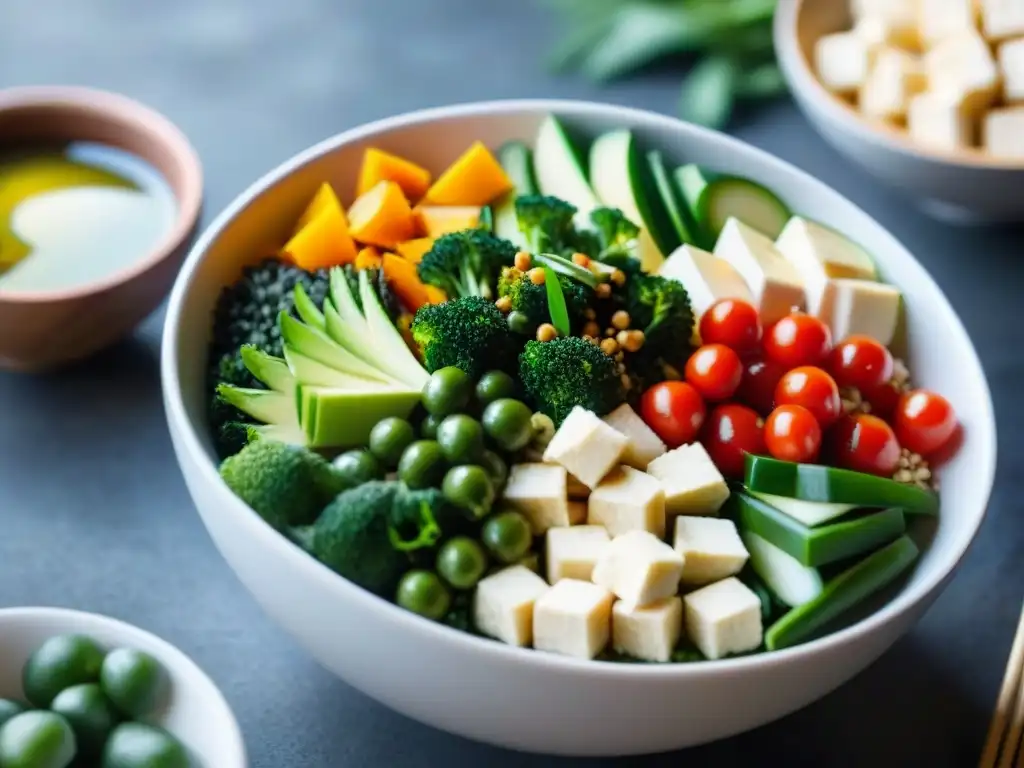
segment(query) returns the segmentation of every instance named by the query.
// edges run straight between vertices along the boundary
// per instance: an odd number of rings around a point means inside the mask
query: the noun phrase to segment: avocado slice
[[[281,334],[285,344],[293,350],[340,372],[373,380],[383,383],[388,383],[390,379],[387,375],[338,344],[325,332],[303,323],[282,310],[279,319]]]
[[[217,389],[218,394],[227,402],[256,420],[268,424],[299,427],[299,422],[296,411],[294,395],[290,392],[280,392],[273,390],[242,388],[227,384],[220,384]]]
[[[330,297],[324,306],[327,333],[337,343],[376,368],[385,371],[386,361],[379,359],[369,339],[369,332],[366,321],[351,289],[348,279],[340,268],[333,268],[330,273]]]
[[[304,385],[321,386],[340,389],[369,390],[376,388],[391,388],[391,384],[386,384],[359,376],[348,374],[326,365],[314,359],[300,353],[285,344],[284,355],[288,366],[295,379]]]
[[[359,291],[366,325],[369,330],[368,339],[372,345],[377,360],[388,362],[385,371],[395,379],[416,390],[417,393],[421,392],[430,376],[413,354],[404,339],[387,314],[370,282],[368,273],[364,270],[359,273]]]
[[[278,357],[272,356],[252,345],[243,345],[240,350],[240,355],[244,365],[254,377],[271,389],[280,392],[292,392],[297,383],[286,361]]]
[[[324,330],[325,326],[325,320],[323,314],[309,295],[300,282],[295,287],[293,293],[296,312],[304,323],[320,330]]]
[[[366,445],[371,431],[378,422],[387,417],[408,418],[420,401],[420,392],[408,390],[377,390],[355,391],[316,386],[300,386],[299,393],[301,419],[308,444],[312,447],[329,447],[343,449]]]

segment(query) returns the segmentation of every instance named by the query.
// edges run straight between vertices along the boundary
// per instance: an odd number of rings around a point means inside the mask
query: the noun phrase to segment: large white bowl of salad
[[[639,754],[686,747],[750,729],[811,703],[865,668],[913,625],[947,583],[982,521],[995,470],[995,429],[990,395],[975,350],[941,290],[901,244],[851,202],[799,170],[727,136],[644,111],[578,102],[512,100],[425,110],[346,131],[292,158],[241,194],[204,234],[182,270],[170,301],[163,347],[162,383],[174,446],[192,497],[217,547],[267,613],[332,673],[400,713],[453,733],[516,749],[574,755]]]

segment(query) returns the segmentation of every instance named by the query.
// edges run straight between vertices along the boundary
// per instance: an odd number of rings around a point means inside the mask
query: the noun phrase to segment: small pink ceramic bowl
[[[86,141],[106,144],[132,153],[153,165],[167,180],[177,199],[177,220],[161,244],[149,253],[140,253],[130,266],[107,278],[71,289],[50,291],[0,291],[0,368],[28,372],[47,371],[89,356],[128,334],[159,305],[170,289],[195,234],[202,206],[203,181],[199,158],[185,135],[164,116],[141,104],[120,95],[81,87],[43,86],[0,90],[0,148],[34,141]]]

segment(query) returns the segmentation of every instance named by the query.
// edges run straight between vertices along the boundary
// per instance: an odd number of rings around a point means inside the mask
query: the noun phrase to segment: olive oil
[[[146,257],[169,234],[178,212],[174,193],[162,175],[146,161],[124,150],[96,143],[75,142],[62,145],[28,146],[9,151],[0,150],[0,291],[48,291],[69,289],[102,280]]]

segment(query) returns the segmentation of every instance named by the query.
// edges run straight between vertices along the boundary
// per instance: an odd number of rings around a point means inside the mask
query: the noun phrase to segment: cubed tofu
[[[923,60],[930,90],[947,92],[961,103],[964,113],[969,116],[978,116],[992,105],[999,94],[1001,86],[998,68],[988,43],[977,33],[967,32],[946,38],[926,53]]]
[[[503,494],[503,500],[510,507],[522,513],[529,520],[535,535],[541,535],[549,528],[555,526],[567,526],[572,524],[572,516],[567,497],[567,477],[565,469],[557,464],[535,463],[514,464],[510,469],[508,478]]]
[[[955,150],[975,145],[975,123],[966,113],[962,102],[955,93],[946,91],[929,91],[913,96],[908,106],[907,127],[911,138],[921,145],[946,150]]]
[[[627,446],[628,439],[603,421],[591,411],[576,405],[563,422],[544,451],[543,458],[545,462],[559,464],[586,486],[593,489],[609,471],[617,465]]]
[[[868,117],[898,124],[905,120],[909,100],[915,94],[925,90],[927,82],[920,59],[914,55],[896,47],[880,47],[877,52],[867,77],[859,92],[858,102],[860,111]]]
[[[892,43],[911,49],[917,49],[921,44],[917,21],[917,11],[916,0],[852,0],[851,5],[852,15],[856,21],[872,18],[881,19],[892,31]]]
[[[603,420],[614,429],[627,437],[628,441],[626,448],[621,457],[622,463],[644,471],[651,461],[666,452],[667,446],[633,409],[629,404],[624,403],[605,416]]]
[[[669,519],[677,515],[716,516],[729,496],[729,486],[701,443],[685,445],[668,452],[651,463],[646,471],[658,480],[665,490],[665,500],[666,514]]]
[[[607,646],[611,632],[611,616],[613,596],[607,589],[591,582],[572,579],[562,579],[542,594],[535,603],[533,614],[533,645],[535,649],[585,659],[593,659]]]
[[[830,328],[833,339],[841,340],[855,334],[867,335],[888,346],[892,341],[899,322],[902,301],[900,291],[892,285],[873,281],[846,279],[832,280],[833,299],[829,316],[822,318]]]
[[[675,520],[674,549],[683,556],[684,564],[681,582],[690,585],[703,585],[738,574],[749,559],[749,554],[740,537],[736,526],[733,520],[704,517],[679,516]]]
[[[753,298],[744,279],[730,263],[707,251],[685,243],[673,251],[657,271],[660,276],[680,281],[685,287],[690,298],[692,308],[697,319],[713,304],[719,300],[729,298],[752,302]]]
[[[1005,101],[1011,103],[1024,101],[1024,37],[1002,43],[998,48],[997,59],[1003,85],[1003,94]]]
[[[798,216],[792,216],[776,240],[776,247],[783,256],[799,268],[801,264],[818,264],[827,278],[838,278],[877,279],[876,267],[870,255],[862,248],[854,244],[851,239],[828,227]]]
[[[533,613],[536,600],[548,590],[548,585],[542,577],[523,565],[515,565],[503,569],[479,581],[473,594],[473,611],[475,626],[484,634],[513,646],[528,647],[533,641]]]
[[[935,45],[944,39],[965,32],[976,32],[978,28],[978,7],[975,0],[917,0],[917,10],[918,28],[923,45],[927,48]]]
[[[682,556],[670,546],[653,534],[635,529],[613,539],[595,565],[592,575],[593,582],[602,586],[614,593],[617,598],[635,606],[646,606],[677,594],[684,564]]]
[[[612,612],[612,643],[614,650],[635,658],[655,662],[668,662],[680,638],[682,630],[682,598],[673,596],[644,607],[638,607],[620,600],[615,602]]]
[[[565,577],[590,582],[594,566],[607,547],[611,540],[608,530],[599,525],[574,525],[570,527],[549,528],[546,535],[546,553],[547,579],[550,584],[554,584]]]
[[[759,311],[762,322],[767,326],[789,314],[795,309],[804,309],[806,300],[803,286],[795,269],[777,250],[772,240],[762,233],[744,224],[734,217],[730,217],[726,222],[716,242],[714,254],[730,263],[742,277],[750,290],[754,305]]]
[[[861,35],[851,30],[824,35],[817,39],[814,49],[814,64],[819,79],[826,88],[834,93],[847,96],[855,94],[865,83],[873,61],[875,48]]]
[[[592,492],[588,501],[588,525],[603,525],[613,537],[635,530],[647,531],[659,537],[664,537],[666,529],[665,494],[663,486],[657,479],[646,473],[625,465],[621,465],[608,474]]]
[[[1009,108],[993,110],[986,115],[983,124],[983,140],[986,151],[994,156],[1006,158],[1024,158],[1024,106]]]
[[[872,55],[879,48],[883,46],[891,46],[900,47],[903,36],[900,29],[894,26],[890,20],[882,16],[867,16],[857,20],[852,29],[853,33],[859,37],[867,46]]]
[[[684,596],[685,627],[688,637],[709,660],[720,659],[730,654],[752,651],[761,645],[763,637],[761,602],[755,593],[735,577],[730,577],[691,592]]]
[[[980,0],[982,21],[982,32],[988,40],[997,41],[1024,35],[1024,4],[1019,0]]]

